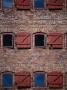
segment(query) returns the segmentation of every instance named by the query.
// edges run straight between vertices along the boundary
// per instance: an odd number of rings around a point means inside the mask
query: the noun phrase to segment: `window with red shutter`
[[[47,45],[50,47],[48,48],[61,49],[63,48],[63,35],[60,33],[49,33],[47,37]]]
[[[55,88],[53,89],[63,88],[63,73],[54,71],[55,72],[49,72],[47,75],[47,83],[49,88]]]
[[[31,76],[30,72],[23,71],[21,72],[17,72],[15,76],[15,83],[18,89],[26,88],[30,88],[31,86]]]
[[[47,3],[47,8],[50,9],[62,9],[63,7],[64,0],[48,0]]]
[[[2,35],[2,41],[3,47],[13,48],[14,46],[14,34],[10,32],[4,32]]]
[[[27,49],[31,48],[31,34],[26,32],[19,32],[21,33],[17,33],[15,39],[16,40],[16,44],[17,48],[22,49]]]
[[[37,47],[45,48],[46,46],[46,33],[41,32],[38,32],[34,33],[34,46]]]
[[[15,4],[16,2],[16,8],[19,9],[31,9],[31,4],[32,6],[31,1],[32,0],[16,0]]]

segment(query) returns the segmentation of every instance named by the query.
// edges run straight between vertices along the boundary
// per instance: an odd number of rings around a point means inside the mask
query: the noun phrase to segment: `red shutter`
[[[64,35],[64,39],[65,43],[64,41],[65,46],[64,44],[65,48],[67,48],[67,33],[65,33]]]
[[[49,74],[48,72],[47,79],[48,87],[51,88],[63,88],[63,74],[60,72],[50,72]]]
[[[60,48],[63,48],[63,35],[59,33],[50,33],[47,38],[47,43],[49,46],[49,48],[58,48],[56,49]]]
[[[17,9],[31,9],[31,0],[16,0],[16,5]]]
[[[47,5],[49,6],[46,6],[50,9],[62,9],[63,7],[63,0],[48,0]]]
[[[31,87],[31,76],[30,72],[28,72],[22,71],[24,72],[20,72],[16,73],[15,78],[15,82],[17,87],[28,88],[26,87]]]
[[[17,48],[27,48],[25,49],[30,48],[31,48],[31,35],[29,33],[23,32],[21,32],[17,34],[16,37],[16,44]]]
[[[65,82],[65,88],[67,88],[67,72],[65,72],[65,80],[64,78]]]

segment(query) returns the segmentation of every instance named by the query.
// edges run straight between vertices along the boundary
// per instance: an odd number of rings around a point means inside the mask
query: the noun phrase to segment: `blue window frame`
[[[5,88],[11,88],[13,85],[13,75],[9,73],[6,73],[2,75],[2,86]]]
[[[39,9],[43,9],[45,6],[45,0],[34,0],[34,8]]]
[[[4,8],[8,8],[6,9],[13,8],[13,4],[14,4],[13,0],[4,0],[2,1],[3,7]]]
[[[34,83],[35,87],[45,87],[46,85],[46,74],[41,72],[35,72],[34,77]]]

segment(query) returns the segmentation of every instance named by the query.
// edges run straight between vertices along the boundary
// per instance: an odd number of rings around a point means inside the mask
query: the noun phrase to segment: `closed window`
[[[46,87],[46,73],[44,72],[34,72],[34,87]]]
[[[2,87],[5,88],[12,88],[13,86],[13,73],[11,72],[6,72],[2,73]]]
[[[34,0],[34,8],[37,9],[44,9],[46,5],[46,4],[45,0]]]
[[[14,4],[14,1],[12,0],[2,0],[2,5],[4,9],[8,9],[13,8]]]

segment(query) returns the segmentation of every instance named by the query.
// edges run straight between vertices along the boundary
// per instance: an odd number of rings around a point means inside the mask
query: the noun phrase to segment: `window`
[[[16,37],[16,44],[17,48],[22,49],[27,49],[31,48],[31,34],[26,32],[19,32],[21,33],[17,33],[15,39]]]
[[[34,72],[34,86],[37,87],[46,87],[46,73],[44,72]]]
[[[67,48],[67,33],[65,33],[64,36],[64,47]]]
[[[35,41],[34,44],[36,47],[46,47],[46,34],[38,32],[36,34],[35,32],[34,41]]]
[[[56,71],[52,72],[49,72],[47,76],[47,83],[49,88],[59,89],[58,88],[60,89],[61,88],[63,88],[63,74],[61,72],[57,72]]]
[[[2,5],[4,9],[8,9],[13,8],[14,4],[14,1],[12,0],[2,0]]]
[[[63,1],[65,0],[48,0],[47,5],[48,9],[51,9],[49,10],[53,9],[58,10],[58,9],[62,9],[63,7]]]
[[[5,88],[12,88],[13,86],[13,73],[11,72],[6,72],[2,73],[2,87]]]
[[[15,76],[16,85],[18,89],[26,88],[30,88],[31,86],[31,76],[30,72],[22,71],[24,72],[17,72]]]
[[[46,5],[46,1],[44,0],[34,0],[34,8],[37,9],[44,9]]]
[[[31,9],[31,0],[16,0],[15,4],[16,2],[16,8],[19,9],[27,9],[25,10],[30,9]]]
[[[59,33],[49,33],[47,37],[47,44],[50,49],[53,49],[51,48],[56,49],[62,49],[63,47],[63,34]]]
[[[14,37],[13,33],[3,33],[3,47],[6,47],[13,48],[14,44]]]

